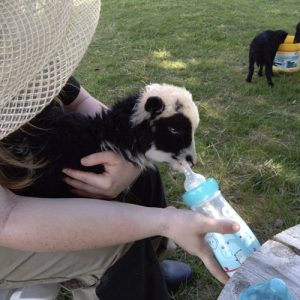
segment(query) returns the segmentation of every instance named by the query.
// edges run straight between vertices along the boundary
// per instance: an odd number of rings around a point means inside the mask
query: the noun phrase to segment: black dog
[[[294,39],[294,43],[300,43],[300,21],[296,26],[296,31]]]
[[[272,67],[276,53],[280,44],[283,43],[288,33],[282,30],[273,31],[269,30],[261,33],[256,36],[252,41],[249,48],[249,68],[248,75],[246,79],[247,82],[251,82],[254,71],[254,64],[256,63],[259,68],[258,75],[262,77],[263,66],[265,66],[265,72],[268,84],[272,87],[274,85],[271,78],[273,74]]]

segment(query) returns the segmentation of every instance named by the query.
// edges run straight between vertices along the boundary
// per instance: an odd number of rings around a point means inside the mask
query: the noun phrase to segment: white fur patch
[[[143,154],[139,154],[135,156],[133,156],[129,150],[125,150],[126,154],[130,160],[136,164],[141,170],[143,170],[147,167],[153,168],[154,166],[152,161],[148,161]],[[122,153],[119,148],[112,144],[106,141],[105,141],[100,144],[101,151],[112,151],[121,155],[122,155]]]
[[[125,150],[126,154],[131,161],[135,162],[138,167],[142,170],[145,170],[147,166],[148,167],[153,168],[154,166],[152,161],[147,160],[145,156],[143,154],[135,156],[134,156],[129,152],[131,151],[126,151]]]
[[[190,146],[191,147],[185,148],[183,149],[177,157],[176,160],[173,157],[174,153],[166,152],[159,150],[153,144],[151,147],[145,154],[145,155],[149,160],[160,163],[161,162],[167,162],[171,166],[178,161],[183,160],[185,161],[187,155],[190,155],[193,159],[194,162],[196,162],[196,156],[195,145],[194,140]]]
[[[113,144],[109,142],[105,141],[103,141],[100,145],[101,150],[104,151],[112,151],[119,154],[122,153],[118,150],[120,149]]]
[[[132,125],[136,125],[150,118],[150,113],[146,111],[144,108],[148,98],[153,97],[160,97],[165,105],[165,109],[161,114],[157,115],[155,119],[164,118],[169,117],[179,112],[186,116],[191,122],[193,130],[198,126],[199,122],[199,115],[197,107],[193,101],[191,93],[184,88],[171,85],[167,84],[150,84],[145,87],[142,91],[137,103],[134,108],[134,112],[131,118]]]
[[[168,153],[160,150],[157,150],[155,146],[153,144],[150,149],[145,153],[145,156],[149,159],[156,162],[165,162],[170,163],[173,161],[172,157],[172,153]]]

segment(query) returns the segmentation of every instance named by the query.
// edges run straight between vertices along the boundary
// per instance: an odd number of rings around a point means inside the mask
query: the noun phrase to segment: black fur
[[[151,113],[151,118],[153,119],[162,112],[165,108],[165,106],[161,98],[156,96],[154,96],[148,98],[146,103],[145,106],[145,110]]]
[[[152,146],[154,141],[157,149],[165,152],[172,153],[174,158],[179,154],[181,149],[190,145],[192,132],[190,120],[182,114],[177,112],[171,116],[154,120],[150,117],[140,123],[133,126],[130,120],[139,95],[133,95],[114,105],[112,109],[93,118],[84,116],[78,113],[65,112],[61,107],[50,105],[31,121],[32,126],[26,126],[25,130],[19,130],[5,138],[3,142],[21,160],[27,155],[31,155],[38,161],[47,160],[46,164],[34,172],[37,179],[31,186],[14,192],[23,195],[45,197],[65,197],[72,196],[67,185],[63,181],[62,169],[67,167],[83,170],[89,170],[99,173],[103,172],[103,166],[91,168],[84,168],[80,163],[80,159],[89,154],[105,150],[111,150],[119,152],[128,160],[137,165],[147,164],[143,167],[148,167],[145,153]],[[2,167],[3,171],[17,178],[22,176],[28,170]],[[163,104],[162,99],[151,99],[152,104],[161,112]],[[147,109],[151,109],[150,101],[147,105]]]
[[[296,30],[294,38],[294,43],[300,43],[300,21],[296,26]]]
[[[163,118],[159,119],[156,123],[156,129],[153,133],[153,138],[156,142],[156,146],[161,150],[165,152],[171,152],[175,155],[179,155],[180,150],[189,146],[191,142],[190,136],[185,133],[187,132],[191,132],[192,129],[190,121],[184,116],[181,114],[176,114],[172,116],[167,118]],[[172,131],[172,134],[169,135],[166,143],[166,137],[165,132]]]
[[[274,85],[272,79],[273,72],[272,69],[273,64],[276,53],[280,44],[283,43],[288,33],[282,30],[273,31],[269,30],[263,32],[259,34],[254,38],[250,44],[249,51],[249,68],[248,75],[246,79],[247,82],[251,82],[253,77],[254,69],[255,62],[259,68],[258,75],[262,77],[263,68],[265,65],[265,74],[269,85],[272,86]]]

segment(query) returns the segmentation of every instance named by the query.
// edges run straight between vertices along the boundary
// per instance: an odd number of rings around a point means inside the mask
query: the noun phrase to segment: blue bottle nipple
[[[278,278],[273,278],[271,279],[265,283],[255,284],[249,287],[242,292],[240,296],[239,300],[295,300],[297,299],[294,296],[289,293],[288,288],[285,282],[282,280]]]

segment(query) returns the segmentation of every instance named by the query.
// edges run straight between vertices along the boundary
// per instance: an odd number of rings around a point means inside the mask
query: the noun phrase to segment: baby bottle
[[[292,300],[296,300],[296,299],[288,290],[286,283],[282,280],[278,278],[273,278],[271,279],[265,283],[254,284],[243,291],[240,295],[239,300]]]
[[[220,192],[218,182],[213,178],[204,179],[205,177],[192,171],[188,164],[183,164],[184,173],[186,177],[184,185],[186,191],[183,195],[183,200],[185,204],[193,210],[199,212],[205,216],[217,219],[229,219],[237,222],[240,226],[240,231],[232,234],[208,233],[205,237],[217,260],[225,272],[231,277],[237,269],[245,260],[249,256],[260,247],[260,244],[253,233],[244,221],[225,199]]]

